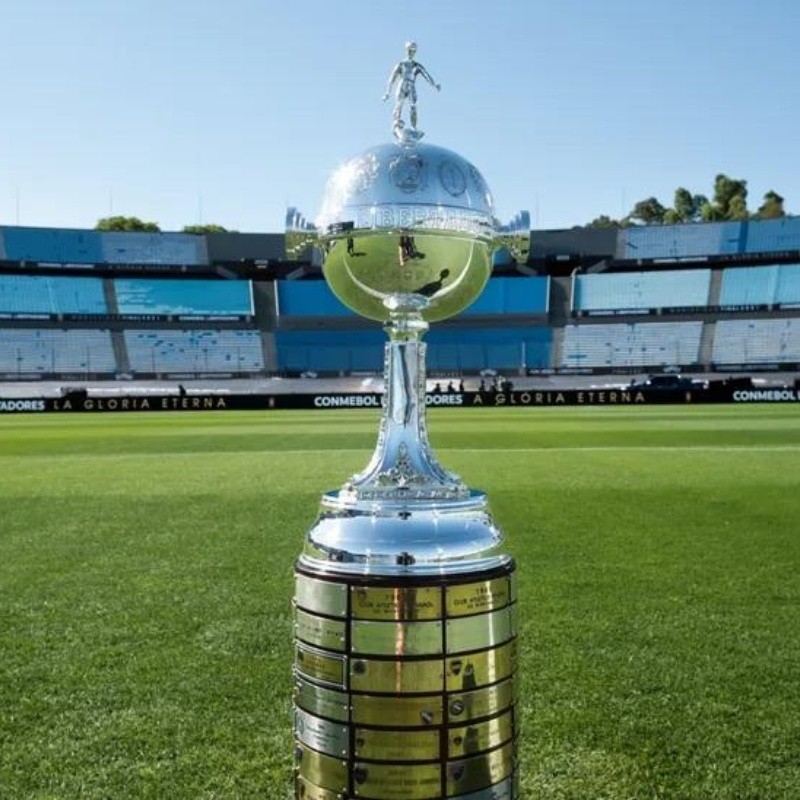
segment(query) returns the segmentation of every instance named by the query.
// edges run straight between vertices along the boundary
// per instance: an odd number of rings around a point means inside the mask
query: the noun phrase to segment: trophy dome
[[[485,286],[491,270],[491,255],[497,231],[492,196],[485,180],[474,165],[449,149],[417,142],[412,147],[394,142],[373,147],[346,162],[333,173],[327,184],[317,227],[323,241],[325,277],[338,298],[357,313],[381,321],[388,315],[384,301],[395,295],[414,295],[426,299],[423,317],[430,321],[454,316],[473,302]]]

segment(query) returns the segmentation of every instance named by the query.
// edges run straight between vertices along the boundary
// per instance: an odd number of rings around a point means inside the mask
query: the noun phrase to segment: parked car
[[[634,381],[629,385],[629,389],[657,391],[699,391],[707,388],[707,382],[692,379],[680,374],[649,375],[644,381]]]

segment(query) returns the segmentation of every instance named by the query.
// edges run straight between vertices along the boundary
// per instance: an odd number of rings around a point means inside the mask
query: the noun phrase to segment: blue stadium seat
[[[800,318],[791,319],[729,320],[716,322],[712,358],[713,362],[718,365],[733,364],[800,363]]]
[[[783,308],[800,306],[800,264],[794,264],[792,265],[784,265],[780,267],[777,280],[775,299],[775,303]]]
[[[711,271],[707,269],[675,270],[659,272],[614,273],[591,275],[576,275],[574,281],[573,310],[577,311],[606,313],[640,311],[644,312],[658,308],[700,307],[708,305]]]
[[[294,372],[314,371],[319,372],[350,372],[355,371],[376,372],[382,370],[384,345],[387,337],[379,327],[347,331],[302,330],[298,331],[275,331],[275,337],[279,370]]]
[[[119,313],[129,315],[154,315],[240,317],[253,315],[251,285],[249,281],[223,281],[188,279],[115,279],[114,283]]]
[[[281,316],[324,316],[351,317],[355,319],[356,315],[340,302],[323,279],[312,281],[276,281],[278,309]]]
[[[190,372],[199,373],[248,373],[264,371],[263,350],[259,331],[250,330],[202,330],[149,329],[123,331],[131,371],[138,373]]]
[[[762,253],[800,250],[800,217],[787,217],[780,219],[772,220],[752,221],[748,222],[745,253]]]
[[[101,279],[81,277],[56,277],[17,275],[0,275],[0,314],[23,315],[28,314],[93,314],[100,315],[108,313]]]
[[[694,364],[698,361],[702,321],[666,323],[596,324],[569,325],[565,328],[561,367],[598,367],[602,368],[680,365]]]
[[[55,373],[73,373],[80,374],[99,373],[110,374],[117,370],[109,331],[93,329],[24,329],[20,328],[0,329],[0,373],[14,374],[33,373],[44,375]]]
[[[727,268],[723,271],[720,305],[726,307],[757,305],[775,305],[785,307],[800,306],[800,264],[793,265],[776,265],[753,267]]]
[[[484,290],[474,303],[462,312],[462,316],[479,315],[517,314],[536,315],[547,314],[548,308],[550,279],[546,277],[531,276],[523,278],[494,277],[489,280]]]
[[[205,237],[182,233],[108,232],[80,230],[18,227],[0,227],[5,259],[17,261],[93,264],[103,263],[118,264],[155,264],[192,265],[208,263]]]
[[[720,223],[699,223],[676,225],[660,225],[634,226],[620,229],[618,234],[616,257],[620,259],[657,259],[703,257],[710,255],[744,253],[745,224],[740,222],[722,222]]]
[[[67,263],[83,263],[94,264],[102,261],[101,234],[95,231],[60,229],[13,227],[4,227],[2,231],[6,259],[16,261]]]
[[[426,336],[428,369],[432,371],[476,371],[488,369],[548,368],[550,364],[551,330],[545,326],[525,328],[521,327],[474,329],[444,329],[434,326]],[[279,369],[293,371],[381,371],[383,367],[383,347],[387,337],[378,328],[353,331],[276,331]]]
[[[191,234],[175,233],[103,232],[101,236],[101,261],[111,264],[144,264],[195,265],[208,263],[205,237]]]

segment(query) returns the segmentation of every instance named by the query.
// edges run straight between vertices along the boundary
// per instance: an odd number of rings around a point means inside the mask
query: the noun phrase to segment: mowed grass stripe
[[[376,414],[357,412],[178,414],[0,419],[0,673],[0,798],[284,798],[288,793],[292,762],[291,715],[292,565],[318,509],[319,495],[364,466],[376,436]],[[431,432],[446,465],[486,492],[520,567],[522,783],[525,799],[795,798],[800,780],[800,532],[798,415],[797,407],[682,408],[432,411]],[[474,438],[491,432],[491,447],[475,447]],[[667,431],[673,446],[652,443]],[[240,448],[245,437],[254,437],[253,450]]]
[[[144,413],[64,416],[52,415],[24,415],[0,418],[0,455],[28,455],[199,452],[250,452],[308,450],[360,450],[374,447],[378,417],[377,411],[346,410],[319,412],[228,412]],[[768,406],[747,407],[689,407],[638,407],[583,409],[522,408],[518,409],[431,409],[429,416],[432,442],[439,449],[543,448],[644,446],[649,447],[699,446],[800,445],[800,406]]]
[[[742,445],[629,445],[584,446],[576,445],[562,447],[547,445],[540,447],[484,447],[480,448],[460,447],[438,447],[434,449],[439,453],[501,453],[505,452],[526,453],[549,452],[612,452],[616,451],[679,452],[683,451],[694,452],[736,451],[745,452],[779,452],[800,450],[800,445],[760,445],[756,444]],[[132,453],[78,454],[59,454],[60,459],[80,460],[146,458],[177,458],[186,457],[186,453],[177,452],[145,453]],[[323,448],[316,447],[292,450],[283,448],[279,451],[282,456],[304,455],[310,452],[322,452]],[[369,448],[334,448],[337,453],[364,453],[371,452]],[[195,456],[212,456],[220,451],[196,449],[190,455]],[[0,455],[0,459],[14,460],[24,458],[39,458],[45,454],[37,456]],[[245,455],[253,451],[244,450],[240,451],[226,451],[228,455],[239,454]]]

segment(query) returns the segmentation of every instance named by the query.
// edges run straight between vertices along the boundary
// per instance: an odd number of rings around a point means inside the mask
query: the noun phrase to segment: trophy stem
[[[386,302],[391,315],[384,327],[389,337],[385,347],[385,403],[376,448],[366,469],[351,478],[343,488],[344,494],[352,499],[437,499],[466,497],[470,492],[457,476],[443,468],[434,454],[428,439],[426,420],[426,388],[425,345],[421,339],[429,327],[421,313],[427,298],[413,296],[395,297]]]

